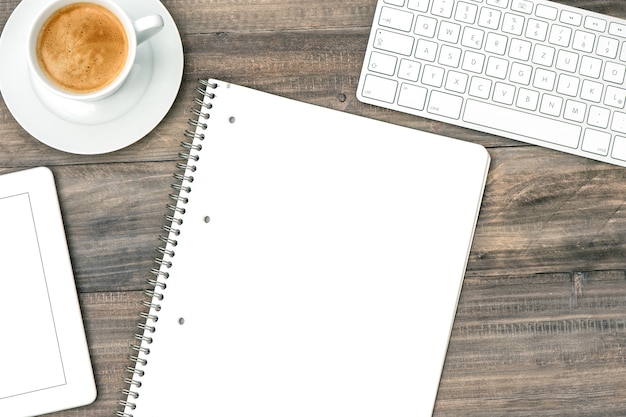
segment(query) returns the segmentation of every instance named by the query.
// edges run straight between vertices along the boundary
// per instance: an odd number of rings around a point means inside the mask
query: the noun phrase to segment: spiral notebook
[[[2,256],[2,272],[0,276],[0,417],[19,417],[34,416],[89,404],[96,398],[96,388],[79,305],[54,179],[50,170],[43,167],[0,175],[0,215],[4,220],[2,229],[4,238],[0,240],[0,252]]]
[[[134,352],[128,391],[117,417],[207,416],[216,417],[318,417],[431,416],[490,161],[487,151],[479,145],[430,134],[292,100],[217,80],[208,80],[197,90],[202,94],[181,157],[170,212],[145,306]]]

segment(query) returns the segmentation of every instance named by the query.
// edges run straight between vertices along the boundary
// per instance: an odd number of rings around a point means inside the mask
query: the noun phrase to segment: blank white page
[[[161,272],[169,274],[159,309],[154,333],[145,334],[155,341],[147,345],[146,366],[138,365],[144,377],[137,377],[141,383],[135,409],[125,411],[135,417],[188,416],[237,417],[258,416],[289,417],[425,417],[431,415],[489,165],[489,154],[480,146],[303,103],[214,80],[216,86],[205,110],[211,117],[198,127],[199,160],[190,163],[185,184],[182,223],[174,222],[173,227],[181,232],[168,236],[178,244],[167,247],[175,254]]]

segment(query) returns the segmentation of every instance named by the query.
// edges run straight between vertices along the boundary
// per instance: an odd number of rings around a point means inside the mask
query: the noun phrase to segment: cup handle
[[[159,15],[149,15],[134,21],[133,24],[136,34],[137,42],[137,46],[157,33],[163,28],[164,24],[163,18]]]

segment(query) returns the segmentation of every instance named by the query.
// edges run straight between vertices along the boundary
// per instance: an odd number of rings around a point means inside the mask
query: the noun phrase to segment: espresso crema
[[[65,90],[75,93],[88,93],[98,91],[113,82],[123,69],[128,55],[128,40],[122,23],[112,12],[102,6],[86,2],[80,2],[65,6],[55,12],[44,24],[39,34],[36,48],[39,65],[46,76],[55,84]]]

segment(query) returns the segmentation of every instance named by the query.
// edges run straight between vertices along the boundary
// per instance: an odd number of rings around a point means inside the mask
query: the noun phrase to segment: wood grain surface
[[[434,416],[625,416],[626,412],[626,169],[359,103],[355,93],[376,0],[164,0],[180,31],[185,55],[184,77],[178,97],[164,120],[142,140],[127,148],[110,154],[86,156],[66,154],[39,143],[18,125],[0,98],[0,173],[42,165],[49,166],[55,174],[99,392],[97,401],[88,407],[51,414],[55,417],[112,417],[119,406],[135,328],[156,249],[177,157],[199,78],[213,77],[327,107],[482,144],[488,148],[492,163],[435,409]],[[626,19],[624,0],[561,0],[567,4]],[[18,4],[18,0],[0,0],[0,30]],[[5,56],[0,65],[9,65]],[[438,279],[429,275],[418,279]]]

